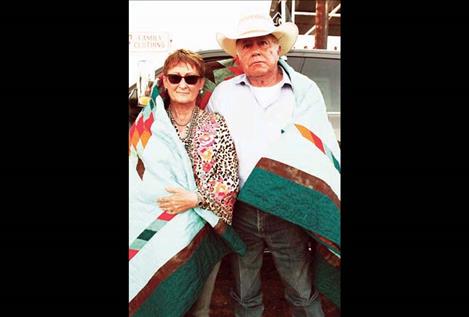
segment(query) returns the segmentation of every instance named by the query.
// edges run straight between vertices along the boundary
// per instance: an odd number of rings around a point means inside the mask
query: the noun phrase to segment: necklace
[[[198,112],[197,106],[196,105],[193,109],[191,116],[187,123],[182,125],[183,124],[179,124],[174,118],[170,109],[170,107],[168,107],[167,111],[171,121],[175,123],[176,123],[177,126],[183,127],[185,128],[189,123],[189,127],[187,128],[187,132],[185,136],[183,137],[180,136],[182,135],[178,133],[178,135],[181,140],[181,141],[185,142],[191,134],[191,133],[194,123],[196,115]],[[184,132],[185,129],[184,128],[182,132]]]
[[[173,115],[170,107],[168,107],[168,111],[171,121],[172,121],[177,124],[177,125],[182,127],[186,126],[189,122],[191,122],[194,116],[196,106],[194,106],[193,110],[190,117],[186,123],[182,124],[177,121],[174,117]]]

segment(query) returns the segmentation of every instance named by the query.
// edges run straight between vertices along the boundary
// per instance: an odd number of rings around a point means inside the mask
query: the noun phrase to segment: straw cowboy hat
[[[243,16],[239,21],[237,30],[235,34],[226,35],[219,33],[216,34],[217,41],[223,50],[232,56],[236,56],[236,40],[241,39],[266,35],[271,34],[277,38],[281,47],[280,56],[284,55],[293,47],[298,35],[298,28],[293,22],[286,22],[277,27],[273,23],[272,19],[268,16],[257,14]]]

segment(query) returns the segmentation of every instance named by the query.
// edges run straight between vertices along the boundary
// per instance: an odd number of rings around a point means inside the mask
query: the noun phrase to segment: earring
[[[199,94],[202,95],[203,93],[203,89],[200,89]]]

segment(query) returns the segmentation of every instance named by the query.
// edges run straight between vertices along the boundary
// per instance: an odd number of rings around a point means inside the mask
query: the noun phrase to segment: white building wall
[[[231,32],[236,26],[239,16],[247,12],[262,12],[268,15],[271,2],[263,0],[261,1],[129,1],[129,85],[135,83],[137,76],[137,64],[139,60],[149,60],[154,69],[161,66],[169,53],[179,48],[187,48],[193,50],[219,49],[216,39],[216,32]],[[144,45],[154,47],[151,49],[142,49]]]

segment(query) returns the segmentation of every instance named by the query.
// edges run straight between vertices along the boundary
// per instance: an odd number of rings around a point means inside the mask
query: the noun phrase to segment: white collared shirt
[[[223,115],[226,121],[235,145],[239,161],[240,186],[242,187],[263,153],[270,145],[279,138],[283,130],[293,119],[293,111],[295,103],[291,82],[286,72],[281,68],[283,72],[283,79],[277,84],[270,87],[255,87],[250,84],[245,74],[240,75],[219,84],[214,91],[207,106],[208,111],[218,112]]]

